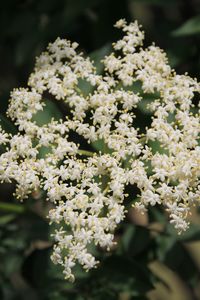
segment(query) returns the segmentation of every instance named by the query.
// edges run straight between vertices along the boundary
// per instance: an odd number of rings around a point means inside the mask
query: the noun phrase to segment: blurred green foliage
[[[73,285],[64,280],[60,269],[53,265],[50,259],[52,244],[46,213],[50,204],[40,201],[41,195],[37,195],[20,204],[12,197],[13,189],[13,184],[2,184],[0,198],[0,299],[5,300],[106,300],[139,300],[150,299],[191,300],[200,299],[200,217],[195,211],[192,219],[193,223],[188,231],[179,237],[167,221],[167,217],[160,208],[154,208],[149,211],[148,215],[142,218],[131,210],[125,221],[118,229],[116,233],[116,240],[119,244],[107,254],[101,249],[94,250],[101,263],[98,269],[86,273],[77,267],[76,272],[76,281]],[[200,66],[200,0],[72,0],[7,0],[0,3],[0,34],[1,38],[0,53],[0,60],[1,70],[0,74],[1,122],[5,130],[15,134],[16,128],[5,115],[10,92],[14,87],[25,86],[28,76],[34,65],[35,56],[39,55],[45,48],[49,42],[54,41],[58,36],[79,42],[81,50],[90,55],[97,64],[97,69],[101,73],[101,65],[96,62],[109,52],[112,42],[117,38],[119,33],[113,28],[113,24],[120,18],[125,18],[129,20],[138,19],[145,29],[148,44],[154,41],[168,53],[171,65],[181,73],[188,71],[190,75],[198,77]],[[47,107],[41,114],[36,116],[36,121],[45,123],[53,117],[58,119],[62,114],[62,107],[49,101]],[[145,127],[150,121],[150,115],[146,106],[152,99],[147,95],[138,108],[138,126]],[[104,144],[100,141],[92,146],[96,150],[106,151]],[[83,81],[81,87],[86,93],[90,92]],[[127,199],[127,206],[134,200],[134,194],[131,199]],[[152,146],[158,151],[159,145]]]

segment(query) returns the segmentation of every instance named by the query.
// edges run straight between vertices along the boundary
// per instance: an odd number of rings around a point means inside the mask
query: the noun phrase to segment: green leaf
[[[105,45],[99,49],[91,53],[90,56],[91,60],[94,61],[94,64],[96,68],[98,74],[102,74],[102,73],[104,69],[103,63],[101,63],[101,61],[105,56],[109,54],[111,50],[111,45],[109,44],[107,44]]]
[[[129,247],[131,243],[131,241],[135,233],[135,226],[131,225],[128,225],[124,233],[123,232],[122,243],[123,247],[125,251],[128,251],[129,249]]]
[[[105,143],[103,139],[101,139],[96,141],[95,141],[91,143],[91,145],[95,150],[100,151],[103,153],[112,153],[112,149],[108,148],[108,147]]]
[[[26,210],[25,209],[23,205],[10,203],[4,202],[0,202],[0,211],[6,211],[18,213],[22,213]]]
[[[23,249],[25,245],[24,236],[18,235],[20,236],[15,237],[13,236],[8,237],[10,238],[3,239],[2,244],[3,246],[9,248],[7,249],[12,249],[12,252],[14,249],[14,251]]]
[[[132,225],[128,225],[122,237],[122,242],[125,252],[131,257],[136,255],[140,253],[149,247],[150,241],[151,243],[150,233],[148,229],[142,226],[135,226],[131,224]]]
[[[165,257],[169,250],[172,248],[176,241],[176,237],[172,236],[158,235],[156,238],[157,247],[156,250],[159,261],[163,262],[165,259]]]
[[[4,268],[4,272],[6,276],[8,276],[15,272],[17,272],[20,268],[23,261],[23,256],[18,254],[12,254],[11,256],[9,252],[6,257],[4,255],[4,265],[3,263]]]
[[[167,231],[169,234],[174,236],[179,241],[186,242],[195,241],[199,241],[200,239],[200,229],[199,225],[191,223],[188,228],[187,231],[184,232],[179,235],[178,236],[177,231],[170,223],[167,227]]]
[[[91,53],[90,54],[89,56],[94,63],[98,75],[102,74],[102,73],[104,69],[103,65],[101,62],[101,61],[105,56],[106,55],[110,53],[111,47],[110,45],[106,45],[101,48]],[[83,95],[87,96],[88,94],[93,92],[94,88],[90,83],[85,80],[79,78],[78,87],[83,94]]]
[[[148,211],[149,221],[150,223],[157,222],[164,225],[166,224],[166,221],[168,223],[167,217],[165,213],[164,213],[162,208],[159,206],[155,206],[153,207],[149,207]]]
[[[48,154],[52,152],[52,149],[49,147],[41,146],[43,147],[40,147],[38,151],[39,151],[38,156],[38,158],[45,158]]]
[[[16,218],[16,215],[14,214],[9,214],[7,215],[1,216],[0,219],[0,226],[4,225],[10,222]]]
[[[161,143],[157,140],[153,141],[149,140],[148,144],[149,146],[152,150],[153,154],[157,153],[157,152],[161,154],[166,154],[168,153],[166,149],[164,149]]]
[[[150,272],[144,265],[140,265],[135,261],[123,256],[119,256],[113,255],[108,258],[102,263],[101,270],[103,272],[102,276],[107,283],[112,289],[120,292],[127,291],[131,291],[131,295],[137,295],[141,293],[144,295],[147,291],[153,288],[151,280],[151,276]]]
[[[52,119],[53,118],[56,120],[58,120],[62,118],[62,115],[55,102],[45,99],[45,106],[42,111],[38,111],[36,115],[33,116],[33,121],[35,121],[37,125],[41,126],[49,123]]]
[[[14,134],[17,133],[17,130],[13,123],[5,116],[2,114],[0,114],[0,124],[2,127],[6,132]]]
[[[172,227],[171,225],[167,225],[167,235],[157,235],[156,240],[157,245],[156,249],[159,261],[163,263],[172,270],[176,272],[182,279],[191,284],[195,284],[198,277],[199,276],[198,267],[193,260],[190,254],[185,246],[183,242],[190,241],[189,235],[187,238],[183,236],[178,236],[176,231]]]
[[[154,100],[158,98],[158,97],[153,96],[155,95],[148,95],[148,96],[144,94],[143,97],[143,99],[138,103],[138,107],[143,114],[153,115],[152,114],[152,113],[150,109],[149,110],[148,105],[152,103]]]
[[[83,95],[83,96],[87,97],[85,96],[89,95],[90,92],[91,94],[94,88],[90,83],[85,80],[80,78],[78,82],[78,88]]]
[[[62,118],[62,115],[55,102],[45,99],[45,106],[42,111],[38,111],[36,115],[33,116],[33,121],[35,121],[37,125],[42,126],[49,123],[52,119],[59,120]],[[51,150],[51,149],[52,148],[43,146],[39,148],[39,152],[38,156],[39,158],[43,158],[52,151]]]
[[[184,36],[198,34],[200,33],[200,15],[199,15],[190,19],[184,23],[184,24],[174,31],[172,33],[173,36]]]
[[[172,245],[166,253],[164,260],[164,263],[171,269],[177,273],[178,273],[181,278],[187,282],[193,284],[195,284],[199,276],[198,267],[192,259],[190,255],[185,248],[183,244],[177,241],[173,244]]]
[[[126,88],[128,90],[130,90],[134,92],[135,93],[141,93],[139,94],[143,93],[142,87],[142,83],[139,81],[135,81],[131,86]],[[119,87],[123,87],[121,84]]]

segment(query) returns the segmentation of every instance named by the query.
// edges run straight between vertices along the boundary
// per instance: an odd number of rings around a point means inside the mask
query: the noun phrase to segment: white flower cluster
[[[19,133],[13,136],[6,134],[0,127],[0,144],[5,144],[3,153],[0,157],[0,181],[16,182],[16,197],[23,199],[35,190],[44,189],[48,198],[55,206],[49,213],[50,223],[58,224],[54,236],[55,242],[52,261],[63,266],[65,277],[74,281],[73,267],[78,263],[88,270],[98,264],[90,251],[90,244],[109,249],[113,244],[114,232],[118,224],[123,220],[125,212],[124,201],[126,194],[125,189],[127,185],[136,185],[140,192],[134,206],[144,212],[149,205],[163,204],[169,214],[170,221],[180,233],[189,226],[186,218],[192,206],[200,202],[200,148],[199,144],[200,128],[199,108],[194,106],[193,101],[194,95],[200,91],[200,86],[196,80],[186,75],[178,75],[170,68],[165,53],[153,44],[145,49],[141,48],[144,38],[144,34],[136,22],[127,24],[125,20],[119,20],[115,26],[123,30],[125,37],[113,44],[113,53],[103,59],[104,71],[103,75],[97,75],[93,62],[76,52],[77,44],[59,38],[37,59],[35,69],[28,80],[29,88],[16,89],[12,92],[8,114],[18,127]],[[58,121],[52,119],[49,123],[39,126],[34,118],[38,111],[45,109],[45,100],[47,96],[64,102],[67,117]],[[153,116],[151,126],[143,133],[134,125],[135,113],[138,103],[142,101],[144,93],[157,95],[157,99],[151,102],[149,106]],[[73,138],[75,132],[89,143],[101,140],[108,151],[89,152]],[[85,94],[80,88],[80,81],[89,84],[92,92]],[[141,82],[141,92],[137,93],[134,88],[134,82]],[[161,151],[154,151],[151,141],[158,143]],[[47,154],[41,158],[40,151],[43,147],[48,149]]]

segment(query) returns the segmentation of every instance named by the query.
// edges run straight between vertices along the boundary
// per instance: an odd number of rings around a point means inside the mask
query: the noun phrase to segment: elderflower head
[[[200,87],[196,80],[186,75],[178,75],[170,67],[165,53],[154,45],[142,49],[144,34],[137,22],[127,24],[125,20],[119,20],[115,25],[124,32],[123,38],[113,44],[113,52],[103,59],[104,73],[101,75],[97,74],[93,62],[76,51],[78,44],[58,38],[36,61],[35,68],[28,81],[29,88],[15,89],[11,94],[8,115],[18,127],[19,133],[13,136],[6,134],[0,127],[0,143],[6,146],[0,157],[0,181],[14,181],[16,185],[16,198],[23,199],[36,190],[41,189],[46,191],[48,200],[55,206],[49,211],[48,219],[57,226],[54,235],[55,243],[52,258],[53,262],[62,265],[66,279],[74,280],[73,267],[78,263],[86,270],[93,268],[98,264],[88,247],[91,244],[109,249],[113,246],[115,228],[124,218],[126,212],[124,202],[126,185],[136,186],[140,192],[134,206],[144,212],[149,206],[162,205],[169,214],[170,221],[180,233],[188,228],[187,216],[192,206],[200,201],[200,156],[199,135],[200,131],[199,110],[191,103],[195,93],[199,92]],[[45,108],[45,94],[58,101],[63,101],[66,117],[58,121],[51,119],[47,124],[38,125],[34,118],[37,113]],[[143,133],[135,125],[135,112],[145,93],[156,94],[156,99],[148,106],[153,115],[151,124]],[[88,152],[82,143],[77,143],[74,132],[90,143],[101,140],[108,151]],[[86,93],[81,90],[80,81],[87,82],[91,87],[91,93]],[[158,143],[161,151],[154,151],[151,141]],[[134,83],[140,83],[142,89],[137,93]],[[40,152],[42,148],[47,149],[46,154],[41,157]]]

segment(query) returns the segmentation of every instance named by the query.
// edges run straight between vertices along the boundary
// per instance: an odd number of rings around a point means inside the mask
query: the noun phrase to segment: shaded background
[[[5,184],[1,186],[0,203],[0,299],[5,300],[31,299],[38,300],[74,300],[112,299],[127,300],[131,299],[140,300],[146,299],[159,300],[191,300],[200,299],[200,222],[199,215],[195,210],[192,219],[193,223],[187,233],[181,236],[177,236],[176,232],[168,225],[167,218],[160,209],[155,208],[142,218],[132,210],[125,221],[116,233],[117,249],[112,249],[113,255],[106,254],[100,249],[94,250],[102,262],[99,269],[86,274],[77,268],[76,273],[78,281],[73,285],[64,281],[60,270],[53,266],[49,259],[52,245],[48,223],[45,217],[49,205],[37,200],[41,195],[34,195],[25,203],[19,205],[12,195],[13,185]],[[1,100],[0,115],[4,128],[15,133],[15,128],[6,117],[5,112],[7,108],[10,91],[15,87],[26,86],[27,79],[34,66],[35,57],[44,51],[49,42],[53,42],[58,36],[76,41],[80,44],[81,50],[95,58],[101,57],[109,50],[111,43],[119,37],[119,32],[112,26],[119,18],[125,18],[129,21],[136,19],[142,24],[146,34],[146,46],[153,41],[167,52],[171,65],[180,73],[188,72],[192,76],[199,78],[200,60],[200,0],[194,0],[58,0],[42,0],[38,1],[30,0],[9,0],[1,1],[0,8],[0,96]],[[55,107],[49,109],[49,117],[55,113]]]

